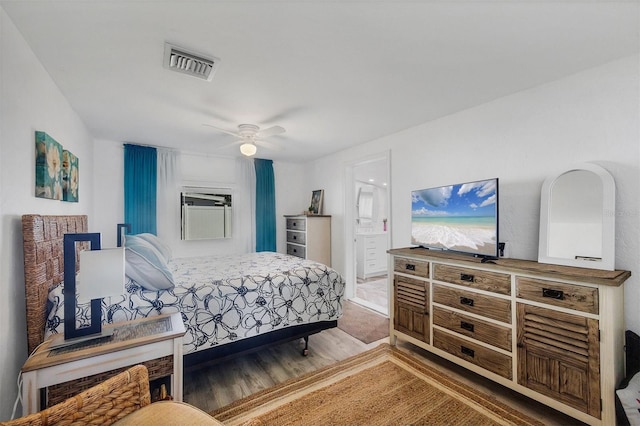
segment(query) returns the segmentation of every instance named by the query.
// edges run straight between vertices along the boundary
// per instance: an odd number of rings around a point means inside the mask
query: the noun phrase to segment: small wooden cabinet
[[[372,233],[370,234],[360,234],[356,236],[356,266],[357,277],[363,279],[373,276],[386,274],[387,270],[387,256],[386,252],[387,246],[387,233]]]
[[[148,367],[150,380],[158,379],[163,376],[170,375],[168,383],[174,400],[183,401],[183,345],[182,338],[185,333],[185,326],[179,313],[148,317],[121,323],[105,325],[104,329],[113,329],[113,336],[54,348],[50,347],[62,341],[64,336],[58,334],[38,347],[25,363],[22,369],[23,384],[22,391],[23,416],[42,410],[40,389],[49,388],[45,395],[52,405],[99,383],[136,364],[143,364]],[[57,386],[61,387],[53,393],[52,391]]]
[[[627,271],[607,271],[552,265],[516,259],[500,259],[490,263],[481,263],[480,259],[462,255],[418,249],[389,249],[393,266],[393,298],[391,344],[400,339],[408,341],[589,424],[600,425],[615,424],[615,387],[624,375],[624,344],[623,283],[631,274]]]
[[[285,215],[286,225],[286,252],[291,255],[312,260],[331,266],[331,216],[323,215],[306,216],[304,215]]]

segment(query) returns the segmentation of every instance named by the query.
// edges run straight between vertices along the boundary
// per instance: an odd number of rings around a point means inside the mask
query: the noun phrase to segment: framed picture
[[[62,173],[62,145],[60,144],[44,132],[36,131],[35,136],[36,162],[35,160],[35,196],[39,198],[44,198],[58,200],[63,200]]]
[[[321,215],[322,213],[323,197],[324,190],[313,190],[312,193],[310,208],[310,213],[313,214]]]
[[[78,180],[79,162],[77,156],[67,150],[62,150],[62,193],[64,201],[74,202],[78,202]]]

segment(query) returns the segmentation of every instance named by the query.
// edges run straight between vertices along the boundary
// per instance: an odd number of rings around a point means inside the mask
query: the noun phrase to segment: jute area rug
[[[389,318],[365,308],[355,303],[348,301],[343,301],[343,315],[338,321],[338,328],[342,330],[366,344],[379,340],[385,337],[389,336]]]
[[[226,425],[279,425],[474,425],[541,425],[543,424],[498,401],[454,380],[386,343],[376,348],[304,376],[280,384],[210,413],[214,417]]]

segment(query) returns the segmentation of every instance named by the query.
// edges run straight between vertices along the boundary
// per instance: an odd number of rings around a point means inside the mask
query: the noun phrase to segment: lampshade
[[[125,293],[124,285],[125,279],[125,257],[123,248],[80,251],[80,269],[76,285],[76,289],[79,302],[88,302],[93,299],[100,299],[106,297],[119,296]]]
[[[254,143],[246,142],[240,146],[240,150],[242,154],[246,156],[250,156],[254,155],[257,151],[257,148]]]

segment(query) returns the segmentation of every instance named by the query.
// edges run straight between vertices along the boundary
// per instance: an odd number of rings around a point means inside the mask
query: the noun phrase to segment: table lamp
[[[100,250],[100,233],[86,233],[82,234],[64,234],[64,341],[54,346],[63,346],[82,341],[108,336],[111,333],[104,333],[102,329],[102,320],[101,299],[105,297],[116,296],[124,294],[125,270],[124,248],[106,249]],[[76,328],[76,295],[79,301],[90,301],[91,320],[89,326]],[[80,270],[76,281],[76,242],[89,241],[91,249],[79,252]]]

